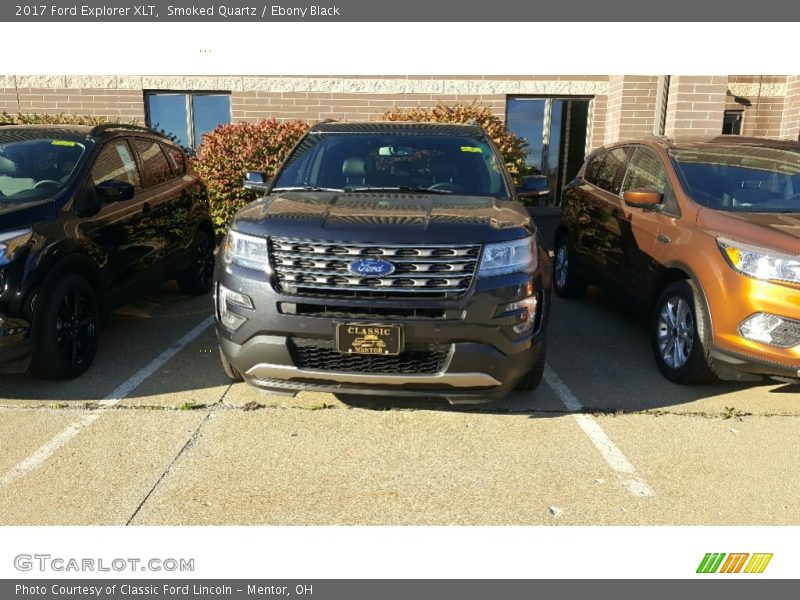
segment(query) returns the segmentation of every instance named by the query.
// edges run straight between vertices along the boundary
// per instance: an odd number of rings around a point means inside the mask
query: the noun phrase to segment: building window
[[[210,93],[194,93],[186,92],[146,92],[146,118],[148,126],[172,136],[177,143],[186,149],[193,150],[202,143],[202,135],[219,125],[231,123],[231,101],[229,93],[216,92]]]
[[[743,116],[743,111],[733,111],[729,110],[724,112],[724,115],[722,133],[725,134],[740,135]]]
[[[510,95],[507,99],[506,114],[506,124],[509,131],[525,139],[527,143],[526,154],[527,163],[533,173],[546,175],[552,192],[545,201],[549,205],[558,204],[561,188],[574,178],[584,161],[589,123],[589,112],[590,98],[578,98],[515,97]]]

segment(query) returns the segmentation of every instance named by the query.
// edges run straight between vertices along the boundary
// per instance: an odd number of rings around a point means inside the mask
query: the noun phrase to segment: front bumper
[[[797,287],[758,280],[733,272],[729,268],[725,275],[704,287],[711,308],[712,326],[714,337],[714,360],[719,364],[741,373],[798,378],[800,371],[800,343],[787,348],[783,348],[743,337],[739,330],[740,323],[757,313],[766,313],[793,320],[800,320],[800,291]]]
[[[282,294],[274,289],[267,274],[231,265],[217,265],[216,282],[251,298],[255,308],[233,307],[234,312],[248,320],[235,331],[223,326],[217,310],[217,333],[222,352],[249,383],[274,392],[294,394],[305,389],[345,394],[369,394],[387,396],[441,397],[455,403],[477,403],[494,401],[508,394],[538,359],[545,333],[549,306],[549,274],[549,261],[545,256],[535,277],[515,274],[477,281],[464,297],[454,300],[340,299]],[[332,344],[336,323],[393,323],[402,325],[406,347],[436,346],[448,348],[446,359],[435,372],[413,373],[385,371],[370,372],[297,365],[292,350],[293,340],[311,340]],[[519,314],[503,312],[503,307],[531,295],[537,296],[537,312],[532,334],[515,334],[512,329],[519,321]],[[382,311],[370,317],[322,316],[296,313],[301,305],[308,308],[336,305],[359,314]],[[382,317],[393,309],[407,311],[416,308],[425,314],[442,313],[436,317]]]

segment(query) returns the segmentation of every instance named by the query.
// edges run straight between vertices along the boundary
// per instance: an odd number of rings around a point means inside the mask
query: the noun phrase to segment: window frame
[[[127,148],[133,163],[134,168],[138,179],[138,185],[133,183],[136,194],[145,189],[144,180],[142,174],[142,169],[137,150],[130,142],[129,137],[115,137],[102,144],[99,148],[96,154],[92,159],[92,163],[88,171],[88,179],[92,186],[96,186],[108,179],[97,182],[95,181],[94,170],[103,154],[117,144],[124,144]]]
[[[232,95],[231,91],[219,90],[176,90],[154,89],[144,91],[145,124],[149,127],[153,127],[152,117],[149,100],[151,96],[184,96],[186,112],[186,128],[188,149],[192,154],[199,145],[200,140],[195,140],[194,127],[194,114],[192,98],[196,96],[224,96],[228,98],[228,123],[233,123],[233,110]]]
[[[724,135],[737,135],[741,136],[743,128],[744,122],[745,111],[738,109],[726,109],[723,113],[723,120],[721,133]],[[738,126],[738,131],[734,133],[733,132],[725,134],[726,118],[730,115],[739,115]]]
[[[136,153],[136,156],[142,181],[142,189],[147,189],[168,183],[175,180],[177,176],[171,161],[163,145],[159,141],[147,138],[139,137],[130,137],[128,140],[129,144]],[[163,181],[152,181],[148,175],[147,167],[143,153],[139,146],[140,143],[146,143],[155,145],[160,151],[171,174],[170,178]]]

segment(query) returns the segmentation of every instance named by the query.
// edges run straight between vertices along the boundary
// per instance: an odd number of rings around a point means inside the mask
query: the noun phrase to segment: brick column
[[[786,96],[785,96],[780,128],[780,139],[796,140],[800,140],[800,76],[796,75],[787,76],[786,87]]]
[[[658,76],[611,76],[609,80],[606,119],[604,135],[606,144],[622,140],[640,138],[652,134],[655,117],[656,93],[658,85]]]
[[[665,126],[665,135],[672,137],[721,135],[728,85],[728,76],[671,76]]]

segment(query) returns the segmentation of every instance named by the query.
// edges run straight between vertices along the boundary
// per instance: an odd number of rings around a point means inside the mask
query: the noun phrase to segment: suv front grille
[[[272,237],[270,241],[272,261],[280,291],[291,294],[304,294],[377,298],[384,297],[403,297],[448,298],[460,296],[468,290],[474,277],[481,245],[435,246],[346,244]],[[351,273],[348,269],[350,262],[359,259],[384,259],[396,267],[392,274],[380,276],[364,276]]]
[[[290,338],[287,343],[289,351],[295,366],[301,369],[319,371],[382,374],[411,375],[434,374],[442,371],[450,352],[450,345],[408,345],[400,355],[387,356],[381,355],[356,355],[339,353],[335,348],[332,341],[297,338]]]

